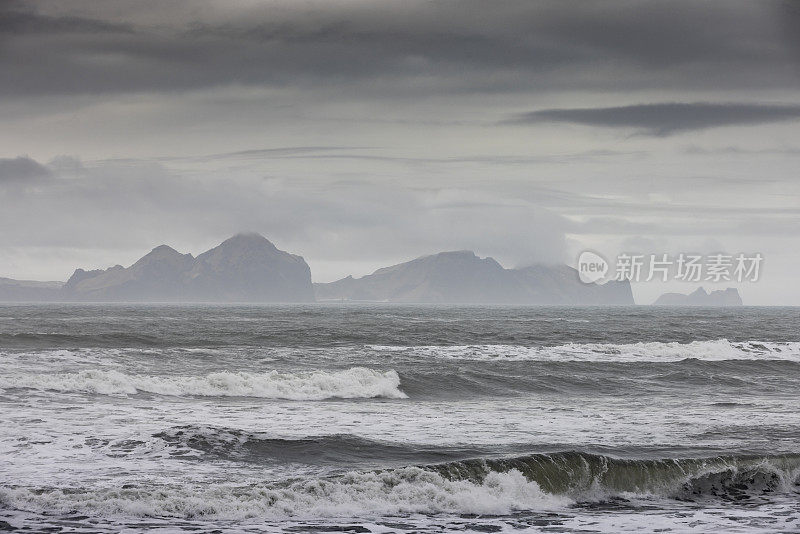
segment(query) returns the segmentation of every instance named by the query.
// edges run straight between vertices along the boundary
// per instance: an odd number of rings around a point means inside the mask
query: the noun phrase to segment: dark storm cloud
[[[348,87],[356,85],[364,92],[403,94],[415,92],[518,91],[529,89],[655,88],[672,87],[724,88],[737,87],[795,87],[797,80],[797,38],[786,28],[787,10],[781,2],[521,2],[444,1],[433,2],[389,0],[382,2],[346,3],[316,2],[292,3],[274,2],[243,8],[230,5],[226,18],[179,16],[166,17],[156,25],[104,13],[104,4],[93,3],[77,15],[61,16],[45,11],[46,4],[10,2],[0,9],[0,68],[14,75],[0,77],[0,92],[9,95],[99,93],[190,90],[231,84],[284,86],[293,85]],[[177,13],[198,13],[188,5]],[[364,84],[364,80],[380,80],[381,84]]]
[[[133,31],[129,25],[100,21],[89,18],[71,16],[53,17],[39,14],[31,3],[12,0],[6,0],[0,6],[0,36],[54,33],[65,34],[108,33],[112,34],[127,33]]]
[[[48,168],[32,159],[22,156],[14,158],[0,158],[0,185],[4,183],[22,183],[46,177],[50,175]]]
[[[800,105],[733,104],[729,103],[658,103],[615,107],[595,108],[546,109],[523,114],[508,122],[520,124],[532,124],[545,122],[568,123],[598,127],[635,129],[651,135],[664,136],[688,131],[727,126],[746,126],[800,119]]]

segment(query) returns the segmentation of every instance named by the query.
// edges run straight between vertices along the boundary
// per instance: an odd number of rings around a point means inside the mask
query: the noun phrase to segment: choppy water
[[[765,532],[800,531],[800,309],[511,308],[322,305],[282,307],[5,305],[0,314],[0,528],[90,532],[150,529],[200,531],[372,532],[469,531],[618,532],[628,530]]]

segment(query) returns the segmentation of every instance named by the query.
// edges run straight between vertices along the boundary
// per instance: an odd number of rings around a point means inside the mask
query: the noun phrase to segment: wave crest
[[[308,400],[371,398],[382,397],[396,399],[408,398],[399,388],[401,379],[395,370],[381,371],[360,367],[337,371],[318,371],[291,373],[281,373],[277,371],[258,373],[220,371],[201,376],[165,376],[131,375],[113,370],[102,370],[94,369],[72,373],[26,375],[0,378],[0,388],[26,388],[67,392],[132,395],[142,392],[171,396],[254,397],[271,399]]]
[[[0,504],[19,510],[55,513],[82,513],[135,517],[176,517],[183,518],[210,517],[235,520],[256,517],[267,519],[280,519],[294,517],[355,517],[372,514],[393,515],[416,513],[460,513],[501,514],[519,510],[557,509],[571,503],[570,499],[544,493],[536,482],[529,481],[519,472],[491,473],[479,483],[463,480],[450,480],[433,471],[417,467],[375,472],[353,472],[331,479],[310,479],[269,486],[194,488],[178,487],[98,489],[81,491],[56,489],[32,490],[25,488],[0,487]]]
[[[705,458],[663,459],[627,459],[580,452],[569,451],[498,459],[476,459],[450,462],[430,467],[449,479],[480,481],[492,473],[517,470],[549,493],[569,495],[577,499],[595,500],[625,494],[642,494],[684,499],[702,496],[712,496],[736,499],[748,494],[759,494],[773,492],[790,492],[800,481],[800,455],[764,456],[721,456]]]
[[[290,438],[276,437],[265,432],[254,432],[230,428],[201,425],[184,425],[170,428],[152,435],[168,444],[175,455],[183,457],[201,455],[226,460],[257,463],[272,462],[300,463],[320,465],[349,466],[428,464],[478,456],[485,453],[485,449],[473,447],[443,446],[416,444],[406,444],[372,439],[350,434],[335,434]]]
[[[484,345],[437,345],[403,346],[369,345],[370,349],[381,352],[397,353],[408,356],[478,361],[545,361],[562,362],[575,361],[598,362],[673,362],[688,359],[696,359],[705,361],[748,360],[782,360],[800,362],[800,342],[764,342],[760,341],[732,342],[725,339],[706,341],[693,341],[688,343],[668,342],[643,342],[624,344],[602,343],[570,343],[554,346]]]
[[[79,512],[109,516],[180,518],[213,517],[218,519],[321,517],[356,517],[374,514],[386,515],[455,513],[460,514],[506,514],[518,511],[542,511],[563,509],[581,503],[647,497],[679,499],[718,498],[736,500],[768,493],[794,491],[800,472],[800,455],[776,457],[727,457],[680,459],[620,459],[578,452],[564,452],[503,459],[478,459],[424,466],[414,466],[374,471],[353,471],[336,477],[314,478],[241,486],[173,486],[66,489],[53,488],[33,489],[0,485],[0,506],[32,512],[69,513]]]

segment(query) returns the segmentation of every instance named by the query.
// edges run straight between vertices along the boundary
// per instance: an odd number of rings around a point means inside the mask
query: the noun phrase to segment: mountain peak
[[[267,238],[260,234],[256,232],[240,232],[227,239],[226,242],[264,242],[272,244]]]
[[[147,254],[140,259],[149,258],[162,258],[177,257],[192,256],[189,254],[185,255],[180,253],[175,249],[167,245],[163,244],[154,248]]]
[[[90,271],[76,270],[65,286],[64,296],[70,300],[88,300],[111,301],[119,300],[182,301],[280,301],[284,302],[313,301],[313,290],[308,266],[302,258],[279,250],[267,238],[255,233],[243,233],[233,236],[216,247],[195,257],[190,254],[182,254],[170,246],[164,245],[157,246],[127,269],[119,266],[105,270]]]
[[[290,301],[314,301],[309,267],[301,257],[280,250],[265,237],[257,233],[241,233],[235,235],[213,248],[199,255],[193,267],[187,276],[189,286],[195,294],[204,296],[207,300]]]
[[[152,249],[149,253],[142,257],[135,263],[130,268],[143,268],[149,265],[158,264],[173,264],[176,266],[185,266],[195,259],[191,254],[182,254],[170,246],[162,244]]]
[[[224,250],[228,251],[233,250],[247,251],[248,250],[262,249],[277,252],[278,250],[274,244],[261,234],[253,232],[238,233],[227,239],[203,255],[215,250],[219,251]]]
[[[156,247],[154,247],[151,251],[151,253],[177,253],[178,251],[171,247],[165,244],[163,244]]]
[[[392,269],[399,266],[422,264],[436,264],[442,262],[449,263],[454,262],[470,262],[476,260],[481,261],[488,260],[493,261],[490,257],[482,260],[472,251],[468,250],[455,250],[453,251],[444,251],[424,256],[418,257],[408,262],[385,268],[383,269]]]
[[[454,251],[445,251],[434,254],[427,257],[438,258],[461,258],[466,259],[479,258],[473,251],[467,250],[456,250]]]

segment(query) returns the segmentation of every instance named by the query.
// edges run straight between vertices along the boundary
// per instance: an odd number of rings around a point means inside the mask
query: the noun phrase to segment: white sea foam
[[[391,515],[414,513],[505,514],[518,510],[547,510],[562,509],[572,503],[572,499],[543,492],[535,482],[529,481],[517,470],[504,473],[490,473],[482,483],[449,480],[436,473],[416,467],[408,467],[396,470],[380,472],[353,472],[335,479],[311,479],[292,483],[286,486],[223,486],[200,488],[174,487],[153,487],[145,489],[95,488],[81,491],[56,489],[34,491],[24,488],[0,487],[0,502],[15,509],[33,512],[65,513],[77,511],[97,516],[154,517],[241,519],[256,517],[267,519]]]
[[[736,342],[721,339],[710,341],[694,341],[689,343],[665,342],[654,342],[623,344],[611,344],[591,343],[587,344],[571,343],[555,346],[483,345],[446,345],[400,346],[369,345],[371,350],[423,357],[485,361],[587,361],[610,362],[666,362],[693,359],[708,361],[741,360],[784,360],[800,362],[800,342],[762,342],[758,341]]]
[[[271,372],[257,373],[220,371],[201,376],[158,376],[126,374],[115,370],[101,370],[95,369],[71,373],[39,374],[30,373],[0,377],[0,388],[27,388],[56,391],[130,395],[143,392],[172,396],[226,396],[300,400],[320,400],[330,398],[408,398],[399,388],[400,378],[395,370],[381,371],[359,367],[354,367],[346,370],[287,373]]]

